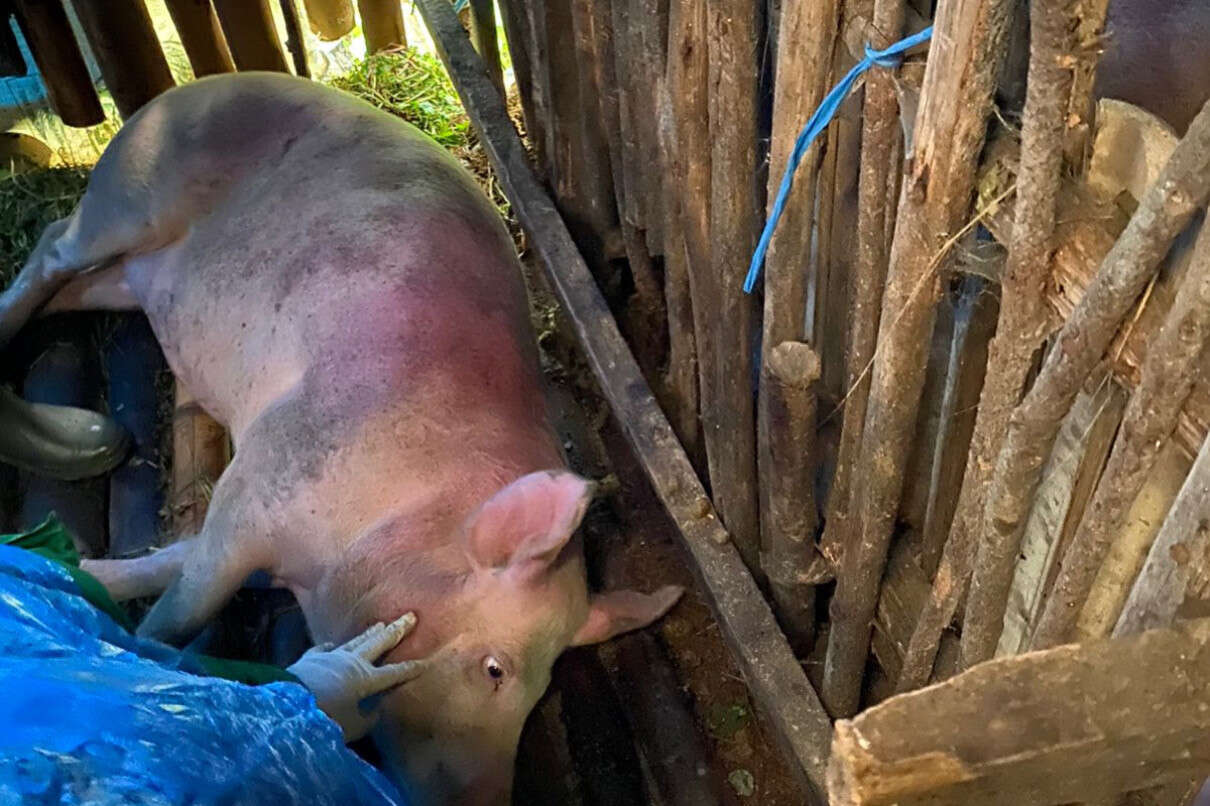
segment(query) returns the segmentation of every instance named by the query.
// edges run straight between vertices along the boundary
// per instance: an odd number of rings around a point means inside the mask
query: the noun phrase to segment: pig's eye
[[[482,662],[482,667],[485,675],[498,687],[505,677],[506,673],[505,668],[503,663],[495,657],[489,655],[484,658]]]

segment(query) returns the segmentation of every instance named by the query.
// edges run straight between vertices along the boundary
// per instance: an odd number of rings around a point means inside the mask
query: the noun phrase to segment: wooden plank
[[[14,7],[19,25],[46,88],[51,107],[68,126],[85,127],[99,124],[106,119],[88,69],[63,6],[59,0],[15,0]]]
[[[173,445],[170,502],[173,535],[178,538],[197,534],[201,530],[214,486],[230,460],[230,444],[226,430],[202,410],[190,393],[178,382],[176,386],[176,398],[172,421]]]
[[[1169,630],[1154,630],[1135,637],[1074,645],[986,662],[942,684],[893,698],[852,719],[837,722],[828,777],[832,806],[910,804],[1044,805],[1099,801],[1127,791],[1179,780],[1210,770],[1210,619],[1199,619]]]
[[[106,84],[124,118],[129,118],[148,101],[175,84],[143,0],[73,0],[73,5]]]
[[[830,736],[830,722],[754,582],[714,512],[704,490],[642,376],[584,262],[553,205],[531,172],[521,143],[503,105],[446,0],[419,0],[418,6],[493,165],[494,170],[528,234],[567,315],[573,323],[588,362],[651,483],[676,524],[695,563],[695,571],[713,607],[725,637],[747,679],[753,697],[775,731],[793,769],[821,794]]]
[[[211,0],[164,0],[167,8],[188,57],[195,76],[200,77],[234,71],[235,68]]]

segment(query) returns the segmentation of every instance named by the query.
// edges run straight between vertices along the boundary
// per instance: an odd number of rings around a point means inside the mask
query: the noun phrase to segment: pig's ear
[[[591,596],[588,618],[571,640],[571,646],[579,646],[601,642],[619,634],[647,626],[666,613],[681,597],[684,589],[679,586],[665,586],[651,595],[629,590],[622,590]]]
[[[467,553],[478,566],[492,569],[517,568],[536,569],[553,561],[579,525],[592,498],[594,484],[568,471],[543,471],[524,476],[505,487],[482,505],[466,524],[465,535]]]

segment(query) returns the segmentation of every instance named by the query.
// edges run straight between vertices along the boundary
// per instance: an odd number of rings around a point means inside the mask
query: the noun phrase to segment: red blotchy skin
[[[97,165],[84,200],[43,260],[46,265],[92,262],[100,268],[63,290],[63,299],[89,300],[90,285],[119,279],[148,317],[176,376],[233,435],[235,458],[216,487],[204,527],[173,582],[139,629],[145,636],[179,638],[205,621],[254,569],[265,569],[297,595],[315,641],[343,641],[373,623],[416,611],[419,626],[388,660],[432,655],[424,675],[387,696],[377,738],[390,769],[420,803],[499,803],[507,800],[517,740],[524,720],[548,683],[550,666],[564,647],[646,624],[670,607],[678,591],[622,600],[588,596],[580,545],[571,537],[591,495],[588,483],[568,473],[546,412],[537,352],[514,246],[498,214],[460,164],[415,129],[342,93],[279,74],[243,73],[201,80],[161,95],[127,123]]]

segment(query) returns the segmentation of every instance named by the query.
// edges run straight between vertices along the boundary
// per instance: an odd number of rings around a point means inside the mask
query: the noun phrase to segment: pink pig
[[[145,559],[89,564],[112,587],[132,595],[167,588],[139,629],[146,636],[179,641],[197,630],[256,570],[265,570],[298,597],[315,641],[343,641],[370,625],[415,610],[419,626],[388,661],[431,655],[432,664],[420,678],[388,695],[375,737],[391,772],[420,803],[500,803],[508,801],[517,742],[526,717],[549,683],[551,664],[566,647],[594,642],[649,624],[674,605],[681,589],[589,595],[576,529],[592,496],[592,484],[568,472],[545,411],[541,374],[514,247],[494,208],[457,161],[414,128],[354,98],[305,80],[274,74],[245,73],[204,79],[163,94],[130,119],[98,162],[85,196],[72,215],[48,228],[13,286],[0,297],[0,344],[39,309],[143,309],[177,377],[233,435],[235,457],[216,487],[204,527],[196,538]]]

